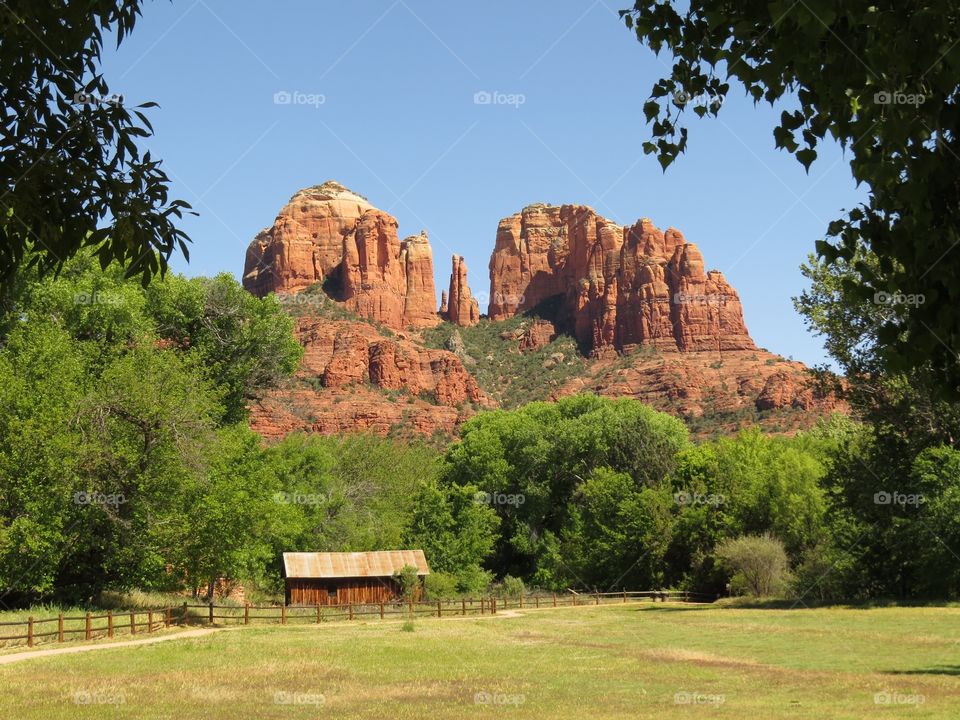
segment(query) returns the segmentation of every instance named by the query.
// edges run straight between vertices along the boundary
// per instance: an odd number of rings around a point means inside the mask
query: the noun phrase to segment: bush
[[[433,572],[430,574],[426,575],[424,580],[427,597],[432,600],[443,599],[451,599],[458,596],[458,578],[454,575],[448,573],[438,572]]]
[[[457,572],[456,576],[457,580],[457,586],[460,593],[469,597],[485,595],[489,593],[493,577],[492,573],[483,569],[477,565],[470,565]]]
[[[515,599],[520,597],[524,594],[526,589],[523,580],[520,578],[506,575],[501,582],[496,585],[494,589],[494,595],[499,598]]]
[[[732,539],[726,539],[718,545],[715,555],[719,562],[731,572],[731,591],[736,594],[749,594],[755,597],[772,597],[783,593],[790,579],[788,557],[782,542],[768,535],[753,535]]]
[[[400,586],[402,596],[406,599],[412,599],[419,583],[418,574],[418,568],[411,565],[406,565],[394,574],[394,578]]]

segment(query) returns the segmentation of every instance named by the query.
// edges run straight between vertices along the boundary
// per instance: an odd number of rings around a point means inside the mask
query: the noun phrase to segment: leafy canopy
[[[165,273],[170,255],[177,249],[188,259],[188,236],[173,224],[191,207],[184,201],[169,199],[169,178],[149,151],[142,154],[136,142],[152,135],[152,126],[143,111],[156,105],[153,101],[130,107],[122,96],[112,92],[99,70],[104,33],[116,32],[118,46],[133,29],[142,9],[140,0],[97,0],[90,2],[7,0],[0,11],[0,178],[0,289],[10,283],[21,264],[37,265],[44,270],[57,270],[83,247],[93,248],[102,267],[115,262],[147,284],[154,275]]]
[[[688,134],[679,117],[688,108],[699,116],[718,116],[732,83],[740,85],[755,102],[781,103],[784,108],[773,133],[776,146],[791,152],[806,169],[816,160],[818,144],[829,136],[847,151],[854,179],[869,189],[868,201],[827,226],[828,240],[817,241],[817,252],[828,262],[848,261],[857,279],[843,290],[865,304],[884,296],[924,295],[924,303],[896,304],[877,329],[884,362],[890,368],[903,369],[927,362],[948,393],[960,394],[960,286],[955,282],[960,270],[960,140],[957,136],[960,69],[960,7],[947,0],[929,2],[821,0],[693,0],[679,9],[666,0],[637,0],[633,8],[620,13],[629,29],[655,52],[665,49],[674,56],[670,76],[656,81],[644,111],[654,139],[643,144],[644,152],[657,154],[665,170],[686,149]],[[876,255],[875,265],[858,257],[860,243]]]

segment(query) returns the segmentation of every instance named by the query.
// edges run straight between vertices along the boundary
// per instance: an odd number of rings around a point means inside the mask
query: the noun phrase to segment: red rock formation
[[[451,433],[470,415],[470,406],[490,407],[494,405],[454,353],[445,350],[427,349],[411,341],[384,336],[373,326],[367,323],[304,316],[297,318],[296,334],[305,351],[295,386],[272,392],[251,407],[251,427],[266,438],[275,439],[295,430],[305,430],[329,434],[364,429],[384,434],[398,428],[429,435],[436,431]]]
[[[684,351],[754,349],[743,321],[742,308],[735,290],[715,271],[704,273],[702,254],[673,227],[662,233],[647,217],[624,229],[584,206],[568,205],[560,206],[533,205],[501,221],[490,265],[491,293],[489,316],[496,321],[533,308],[547,299],[560,298],[558,320],[570,325],[579,342],[591,348],[596,356],[641,345]]]
[[[466,327],[472,326],[479,322],[480,316],[478,301],[472,297],[467,281],[467,267],[464,259],[456,254],[452,259],[452,269],[448,294],[442,296],[441,307],[442,316],[447,320],[455,324]]]
[[[523,328],[519,343],[519,349],[524,352],[534,352],[540,350],[551,342],[557,337],[557,333],[554,324],[546,320],[536,319],[527,327]]]
[[[343,255],[343,237],[352,232],[357,220],[366,212],[374,209],[370,202],[333,181],[298,191],[281,210],[272,226],[260,232],[248,248],[243,279],[244,285],[249,291],[262,297],[270,292],[287,293],[296,292],[323,280],[340,265]]]
[[[293,293],[329,278],[339,289],[339,300],[358,314],[394,329],[431,326],[438,322],[431,250],[425,233],[399,241],[397,234],[397,220],[390,215],[373,207],[367,200],[334,182],[299,191],[281,211],[272,227],[259,233],[247,250],[243,286],[260,297],[270,292]]]
[[[327,434],[358,430],[414,435],[453,434],[477,407],[496,407],[467,369],[486,361],[487,392],[509,405],[510,399],[499,387],[512,379],[489,371],[497,353],[535,353],[546,377],[561,363],[563,372],[544,379],[543,398],[582,392],[633,398],[689,419],[705,416],[703,428],[720,421],[731,431],[754,420],[779,432],[790,432],[843,405],[815,388],[804,365],[755,349],[744,325],[739,297],[720,272],[705,271],[702,254],[675,229],[660,231],[646,218],[622,228],[583,206],[532,206],[500,222],[491,263],[491,319],[505,319],[550,300],[541,310],[554,319],[530,318],[502,330],[503,348],[479,359],[471,356],[459,332],[452,333],[446,351],[424,347],[427,336],[415,331],[445,319],[464,326],[479,320],[479,308],[467,285],[467,268],[462,258],[453,257],[450,285],[436,311],[431,248],[425,234],[398,240],[396,219],[334,182],[298,192],[270,228],[259,234],[248,250],[244,284],[252,293],[294,293],[323,280],[334,299],[364,317],[401,332],[394,334],[369,323],[329,318],[329,302],[289,304],[298,313],[296,333],[305,353],[298,375],[289,387],[268,394],[250,408],[251,425],[266,438],[278,438],[295,429]],[[560,332],[573,332],[580,345],[592,348],[592,358],[568,362],[553,344]]]

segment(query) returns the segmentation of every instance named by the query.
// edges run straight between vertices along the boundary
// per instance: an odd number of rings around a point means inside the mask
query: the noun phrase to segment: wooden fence
[[[125,632],[133,636],[140,632],[153,633],[156,629],[169,627],[175,623],[172,607],[158,609],[116,612],[110,611],[96,615],[88,612],[84,615],[66,616],[62,613],[55,617],[35,619],[31,617],[25,622],[0,622],[0,633],[12,632],[17,626],[25,629],[25,634],[7,635],[0,635],[0,642],[23,640],[29,648],[38,642],[64,642],[82,634],[84,641],[106,637],[113,638],[116,634]],[[55,629],[50,629],[56,623]]]
[[[22,634],[0,635],[0,643],[24,644],[28,647],[45,642],[62,643],[82,635],[84,640],[111,638],[122,632],[132,636],[178,625],[248,625],[256,623],[303,624],[359,620],[381,620],[389,618],[457,617],[492,615],[502,610],[595,605],[643,601],[712,602],[716,597],[682,591],[634,591],[583,593],[571,591],[561,594],[527,594],[516,597],[423,601],[399,601],[370,604],[306,605],[239,605],[193,604],[185,602],[181,605],[155,609],[66,616],[61,613],[56,617],[36,619],[31,617],[25,622],[0,622],[0,633],[14,632],[17,627],[24,629]]]

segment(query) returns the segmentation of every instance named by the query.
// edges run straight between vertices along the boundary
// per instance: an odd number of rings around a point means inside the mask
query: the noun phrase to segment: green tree
[[[147,311],[153,320],[159,337],[175,343],[197,358],[207,375],[224,393],[224,425],[245,420],[249,402],[261,396],[264,391],[275,387],[296,370],[303,352],[294,335],[294,322],[273,295],[261,299],[249,294],[231,275],[223,273],[213,278],[187,278],[175,276],[162,283],[155,283],[147,290]]]
[[[476,487],[487,496],[500,518],[500,536],[488,566],[499,574],[512,574],[550,585],[563,582],[570,574],[560,575],[558,569],[570,561],[563,556],[565,546],[561,533],[568,527],[581,487],[595,471],[604,468],[627,475],[637,492],[646,487],[656,491],[673,468],[678,451],[689,445],[688,431],[681,421],[629,399],[613,400],[587,395],[564,398],[555,403],[532,403],[516,410],[481,413],[464,424],[460,440],[448,449],[443,475],[445,484]]]
[[[718,115],[733,83],[741,86],[750,98],[783,107],[779,124],[772,130],[776,146],[791,152],[806,169],[817,158],[817,145],[828,136],[846,149],[854,179],[869,189],[869,200],[827,226],[829,240],[817,241],[817,250],[827,262],[847,261],[857,281],[842,291],[862,302],[898,295],[924,295],[925,303],[895,305],[877,328],[881,354],[886,367],[899,370],[927,364],[943,392],[960,393],[960,288],[954,280],[960,271],[960,255],[953,250],[960,241],[960,187],[957,183],[960,141],[956,133],[960,68],[960,8],[946,0],[921,4],[894,1],[852,3],[833,0],[724,2],[695,0],[678,8],[667,0],[638,0],[632,9],[620,13],[629,28],[656,53],[665,48],[673,57],[670,76],[656,81],[644,109],[654,140],[642,144],[645,152],[656,153],[665,169],[686,149],[688,134],[680,119],[686,109],[700,116]],[[876,255],[877,264],[859,261],[860,244]]]
[[[184,493],[175,537],[168,533],[168,538],[177,544],[169,548],[170,556],[181,557],[180,565],[190,587],[195,592],[202,586],[206,587],[207,597],[212,597],[215,582],[218,577],[260,579],[273,554],[270,539],[276,532],[275,526],[280,519],[281,508],[274,500],[280,484],[262,447],[260,438],[245,426],[239,425],[219,430],[216,444],[212,446],[207,466],[195,475]]]
[[[73,502],[75,493],[89,491],[80,473],[78,450],[84,441],[74,421],[76,407],[86,388],[85,358],[65,331],[51,323],[37,323],[13,331],[0,351],[0,589],[0,606],[53,592],[56,576],[75,534],[82,508]]]
[[[187,236],[173,224],[190,206],[182,200],[169,200],[169,178],[149,152],[141,154],[138,141],[152,135],[152,126],[143,111],[157,104],[151,102],[128,108],[121,96],[112,93],[99,69],[104,32],[116,32],[118,46],[132,31],[141,12],[141,1],[98,0],[86,3],[7,0],[0,16],[0,93],[4,110],[0,127],[0,176],[4,177],[0,209],[0,288],[9,287],[16,271],[27,261],[45,270],[58,269],[85,246],[93,249],[102,267],[115,262],[145,282],[166,271],[168,259],[177,248],[188,258]]]
[[[489,576],[481,569],[484,562],[492,552],[496,541],[499,522],[496,512],[483,500],[484,495],[471,486],[442,486],[435,481],[422,483],[417,495],[404,545],[423,549],[432,571],[453,576],[459,592],[479,591],[489,583]]]

